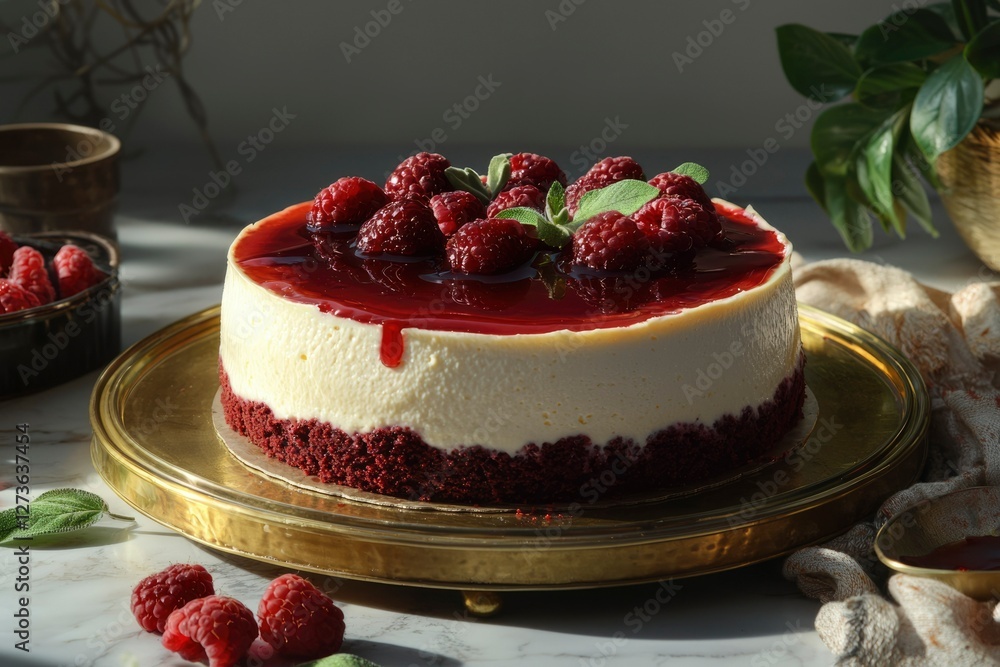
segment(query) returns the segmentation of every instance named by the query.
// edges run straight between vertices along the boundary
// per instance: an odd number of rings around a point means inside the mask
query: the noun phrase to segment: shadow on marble
[[[300,573],[339,602],[425,618],[607,638],[619,633],[643,639],[725,639],[792,634],[811,631],[820,604],[803,596],[796,587],[781,576],[781,559],[727,572],[648,584],[598,589],[510,592],[503,593],[503,610],[494,617],[476,618],[466,614],[460,591],[364,582],[311,573]],[[269,580],[289,570],[273,565],[202,548],[221,559]]]

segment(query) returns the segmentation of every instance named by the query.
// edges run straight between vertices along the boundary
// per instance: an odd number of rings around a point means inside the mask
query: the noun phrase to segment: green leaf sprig
[[[485,183],[480,175],[473,168],[466,168],[448,167],[445,171],[446,176],[454,188],[472,193],[484,203],[488,204],[503,188],[509,180],[511,173],[510,158],[512,154],[508,153],[494,156],[489,164]]]
[[[541,241],[554,248],[561,248],[569,242],[573,233],[586,221],[604,212],[615,211],[628,216],[661,194],[659,189],[643,181],[632,179],[626,179],[604,187],[586,192],[580,199],[575,214],[571,215],[565,204],[565,192],[560,182],[554,182],[547,193],[544,213],[525,207],[514,207],[497,213],[497,218],[514,219],[522,224],[535,227]],[[694,163],[684,163],[671,171],[689,176],[700,183],[706,182],[709,174],[705,168]]]
[[[375,663],[355,655],[339,653],[316,660],[296,665],[296,667],[381,667]]]
[[[0,544],[9,544],[15,541],[55,534],[75,531],[90,527],[104,516],[123,521],[134,521],[133,517],[126,517],[110,512],[107,504],[97,495],[85,490],[67,488],[47,491],[32,500],[29,506],[30,513],[26,518],[23,514],[18,514],[16,508],[9,508],[0,513]]]
[[[1000,116],[1000,100],[986,101],[984,90],[991,79],[1000,78],[1000,4],[994,0],[954,0],[895,11],[857,36],[823,32],[798,24],[779,25],[776,35],[780,60],[787,80],[796,91],[818,103],[823,104],[853,99],[827,108],[816,118],[810,140],[814,161],[805,174],[808,190],[829,216],[848,248],[858,252],[871,246],[873,216],[884,229],[905,237],[907,215],[936,237],[924,182],[936,189],[942,188],[934,167],[938,157],[962,141],[982,118]]]

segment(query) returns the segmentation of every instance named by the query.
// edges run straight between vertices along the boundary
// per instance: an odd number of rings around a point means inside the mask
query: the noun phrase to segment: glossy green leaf
[[[916,168],[906,162],[898,150],[893,157],[892,173],[893,191],[897,199],[928,233],[937,238],[939,232],[933,227],[932,212],[926,191],[917,173]]]
[[[812,151],[821,172],[825,174],[845,175],[855,153],[871,132],[881,125],[888,116],[888,112],[870,109],[855,102],[831,107],[822,112],[815,121],[810,138]]]
[[[967,45],[964,52],[966,60],[985,78],[1000,78],[1000,21],[995,21],[982,30]]]
[[[897,109],[911,101],[927,76],[926,71],[911,63],[893,63],[872,68],[863,74],[857,85],[856,94],[858,101],[868,107],[882,109]]]
[[[860,67],[853,57],[849,48],[833,37],[799,24],[785,24],[776,29],[780,61],[786,77],[793,88],[799,93],[817,101],[826,103],[841,99],[853,90],[862,72]]]
[[[969,133],[976,123],[982,111],[984,96],[983,80],[973,67],[961,56],[956,56],[931,73],[919,90],[914,100],[910,120],[910,125],[913,139],[927,157],[932,161],[943,152],[953,147]]]
[[[895,11],[863,32],[858,41],[855,52],[858,58],[884,64],[917,60],[934,56],[955,46],[957,40],[943,17],[938,13],[925,9]]]
[[[805,182],[808,191],[818,205],[826,212],[825,180],[815,161],[812,161],[806,171]]]
[[[870,218],[864,207],[847,194],[846,178],[842,176],[836,176],[825,179],[826,208],[834,226],[840,234],[846,246],[853,252],[860,252],[870,247],[873,240],[873,235]]]
[[[874,132],[866,144],[859,159],[864,165],[867,178],[864,183],[859,177],[859,182],[875,214],[885,226],[894,228],[901,236],[905,236],[904,220],[898,216],[894,204],[892,169],[896,138],[899,134],[909,109],[905,109],[896,113]]]
[[[970,40],[981,30],[986,26],[989,21],[987,14],[987,8],[984,0],[952,0],[953,9],[957,22],[962,33],[966,40]]]
[[[957,36],[961,35],[961,30],[959,26],[954,11],[954,7],[950,1],[940,2],[927,4],[924,8],[928,10],[936,13],[944,19],[950,30],[953,35]]]

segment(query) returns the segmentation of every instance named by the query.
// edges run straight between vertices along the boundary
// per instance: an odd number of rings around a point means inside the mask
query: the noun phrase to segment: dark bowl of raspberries
[[[3,370],[0,376],[0,400],[27,394],[60,384],[102,367],[121,351],[120,310],[121,292],[118,277],[118,254],[116,246],[103,236],[80,231],[42,232],[11,237],[0,230],[0,358]]]

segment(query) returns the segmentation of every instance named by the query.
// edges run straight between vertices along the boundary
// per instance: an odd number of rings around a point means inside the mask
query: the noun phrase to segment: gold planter
[[[958,146],[938,157],[937,168],[941,180],[945,187],[941,194],[942,201],[957,230],[971,250],[992,270],[1000,272],[1000,124],[981,121]]]

